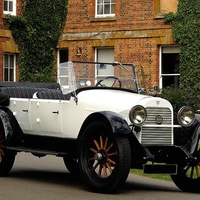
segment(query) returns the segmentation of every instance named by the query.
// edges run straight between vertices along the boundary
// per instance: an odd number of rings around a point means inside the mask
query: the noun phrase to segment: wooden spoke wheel
[[[126,180],[129,173],[131,162],[131,154],[130,145],[127,137],[113,133],[111,129],[101,122],[94,122],[86,128],[80,140],[79,147],[79,160],[80,170],[83,177],[86,183],[90,188],[99,192],[111,193],[120,188]]]

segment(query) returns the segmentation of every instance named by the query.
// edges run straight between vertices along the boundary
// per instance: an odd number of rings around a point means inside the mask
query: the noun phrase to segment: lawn
[[[171,179],[170,175],[166,174],[145,174],[144,175],[143,170],[135,169],[131,169],[130,173],[131,172],[133,174],[134,174],[146,177],[157,179],[169,181],[171,181]]]

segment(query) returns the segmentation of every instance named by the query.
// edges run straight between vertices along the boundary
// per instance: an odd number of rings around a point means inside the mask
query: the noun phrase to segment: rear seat
[[[42,99],[50,99],[65,100],[69,100],[71,97],[71,93],[64,95],[61,90],[40,90],[42,91],[38,91],[36,94],[37,98]]]
[[[37,98],[44,99],[52,99],[65,100],[70,99],[71,95],[63,95],[62,91],[60,90],[44,88],[25,87],[1,87],[0,90],[3,94],[7,94],[9,97],[14,98],[33,98],[33,95],[36,93]]]

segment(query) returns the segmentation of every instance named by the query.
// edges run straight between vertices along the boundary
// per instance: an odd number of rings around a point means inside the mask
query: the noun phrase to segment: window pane
[[[103,0],[97,0],[97,4],[103,4]]]
[[[14,68],[14,55],[10,55],[10,68]]]
[[[100,62],[113,62],[114,60],[114,49],[98,49],[97,54],[97,61]],[[102,65],[98,66],[97,67],[97,76],[103,77],[101,76],[107,76],[114,75],[114,70],[112,66],[108,65],[100,66]]]
[[[4,55],[4,68],[8,68],[8,55]]]
[[[4,54],[3,70],[3,81],[15,81],[15,55],[9,54]]]
[[[179,76],[164,76],[163,79],[163,87],[167,88],[165,87],[170,86],[178,87],[179,85]]]
[[[111,14],[114,14],[115,12],[115,4],[112,4],[111,7]]]
[[[13,12],[13,2],[11,1],[9,1],[9,11],[12,12]]]
[[[4,1],[4,11],[8,11],[8,1]]]
[[[105,14],[110,14],[110,5],[105,5],[104,15]]]
[[[9,81],[14,81],[14,69],[11,69],[10,72],[10,77]]]
[[[103,5],[99,5],[98,7],[97,5],[97,14],[103,14]]]
[[[8,69],[4,69],[4,77],[3,81],[8,81]]]
[[[162,57],[162,74],[170,74],[179,73],[179,67],[178,69],[179,61],[179,54],[173,53],[166,53],[168,54],[163,54]]]

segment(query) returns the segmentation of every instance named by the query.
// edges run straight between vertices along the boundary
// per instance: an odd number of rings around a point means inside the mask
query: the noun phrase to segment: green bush
[[[177,88],[172,87],[168,87],[161,90],[163,91],[157,95],[165,99],[166,99],[172,104],[174,111],[175,115],[176,115],[179,109],[183,106],[190,106],[195,110],[200,109],[200,93],[198,96],[192,88],[185,88],[182,86],[181,86]]]

